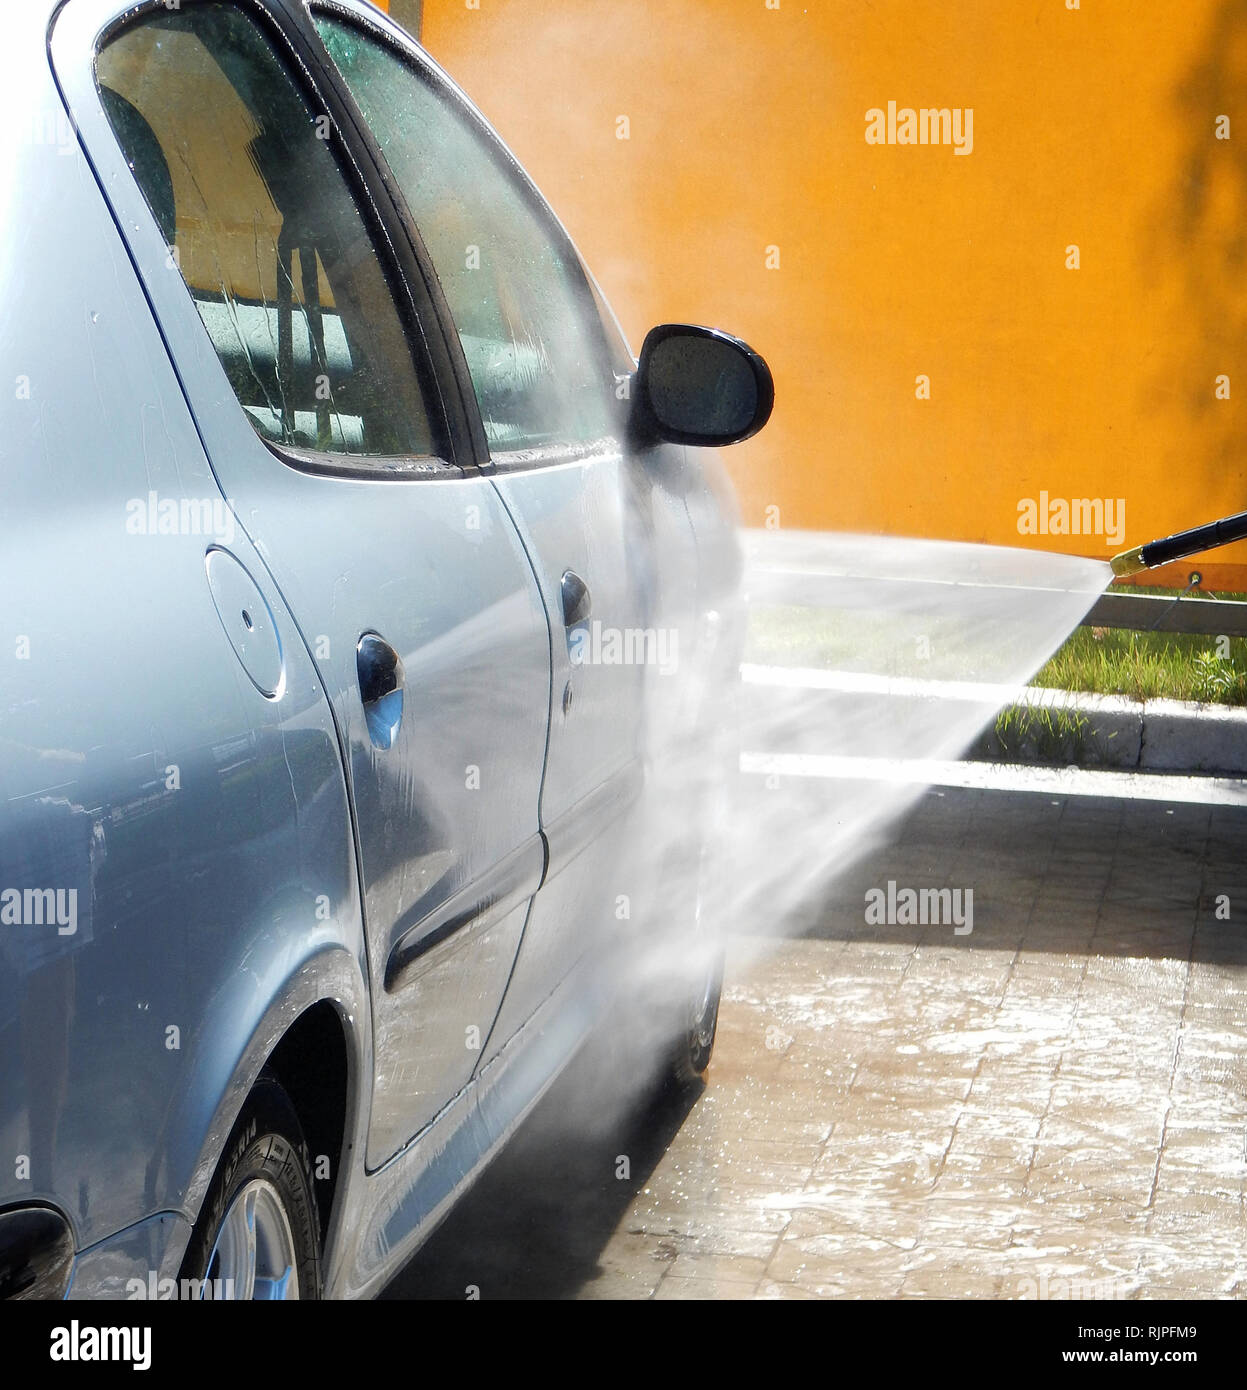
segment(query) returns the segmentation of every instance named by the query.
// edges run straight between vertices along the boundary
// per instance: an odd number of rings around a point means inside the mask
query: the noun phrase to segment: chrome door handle
[[[357,643],[357,675],[370,738],[377,748],[387,749],[392,746],[402,719],[405,681],[405,676],[401,660],[393,647],[376,633],[365,633]]]
[[[591,613],[591,594],[583,579],[575,571],[568,569],[563,574],[561,582],[561,591],[564,623],[568,629],[587,620]]]

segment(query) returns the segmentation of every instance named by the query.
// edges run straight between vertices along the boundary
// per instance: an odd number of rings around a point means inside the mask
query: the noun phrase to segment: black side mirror
[[[774,403],[774,381],[765,360],[742,341],[720,330],[690,325],[668,324],[651,329],[642,346],[634,388],[633,423],[635,434],[644,442],[662,441],[693,446],[719,446],[739,442],[757,433],[768,422]]]

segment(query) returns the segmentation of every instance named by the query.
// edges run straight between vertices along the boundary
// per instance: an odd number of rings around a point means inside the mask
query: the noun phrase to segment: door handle
[[[405,675],[401,660],[393,647],[376,633],[365,633],[357,643],[357,676],[370,738],[376,747],[387,750],[392,746],[402,719],[405,681]]]
[[[568,569],[563,573],[561,583],[561,592],[564,622],[566,627],[570,628],[587,620],[591,613],[591,594],[583,579],[574,570]]]

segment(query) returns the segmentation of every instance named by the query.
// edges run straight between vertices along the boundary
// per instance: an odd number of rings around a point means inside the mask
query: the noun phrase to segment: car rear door
[[[545,868],[538,802],[551,702],[546,610],[523,544],[498,492],[476,467],[456,380],[418,253],[388,205],[374,197],[366,153],[348,139],[350,123],[331,89],[314,82],[297,26],[274,7],[245,2],[121,7],[116,0],[71,0],[55,30],[54,59],[92,159],[140,269],[221,487],[292,610],[330,698],[348,771],[365,902],[375,1051],[368,1161],[375,1168],[422,1129],[471,1077],[510,977],[528,906]]]

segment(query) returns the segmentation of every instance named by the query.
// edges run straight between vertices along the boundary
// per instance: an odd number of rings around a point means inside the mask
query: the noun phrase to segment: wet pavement
[[[851,869],[778,941],[735,940],[709,1083],[701,1092],[621,1107],[603,1118],[601,1055],[578,1060],[442,1228],[389,1287],[387,1297],[658,1297],[1211,1297],[1247,1294],[1247,933],[1247,808],[949,788],[927,792],[879,850]],[[951,925],[866,925],[866,893],[897,887],[973,889],[973,931],[959,936]]]

